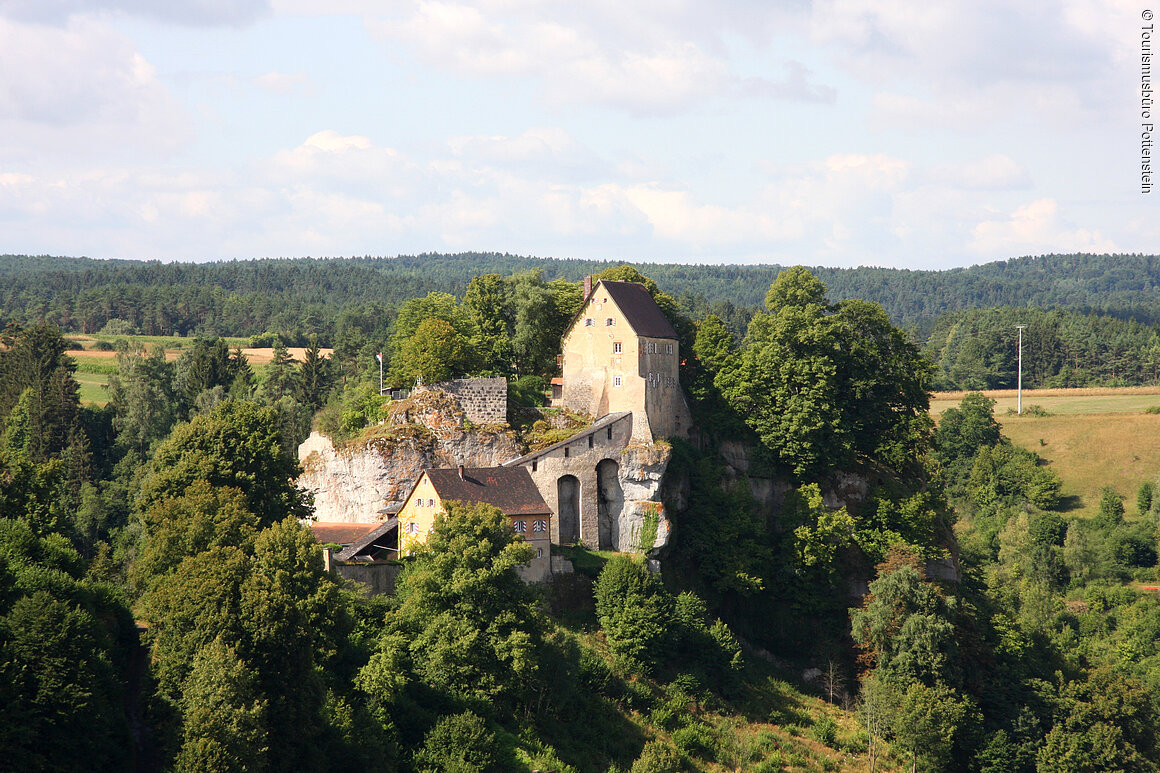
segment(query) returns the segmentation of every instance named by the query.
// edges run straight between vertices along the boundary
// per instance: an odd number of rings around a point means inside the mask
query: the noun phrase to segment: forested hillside
[[[113,315],[102,325],[117,353],[105,407],[81,404],[68,340],[51,324],[10,325],[0,348],[0,759],[19,769],[181,771],[345,770],[612,773],[901,769],[969,772],[1156,771],[1160,762],[1160,600],[1156,596],[1160,510],[1154,479],[1141,480],[1134,503],[1106,489],[1093,518],[1076,517],[1051,466],[1003,436],[990,400],[976,392],[932,422],[928,389],[942,373],[1004,378],[1007,366],[958,344],[1008,327],[1023,311],[963,312],[939,327],[938,364],[874,302],[835,297],[817,274],[794,266],[766,285],[740,336],[716,310],[733,310],[627,266],[604,267],[597,277],[641,282],[681,337],[681,375],[698,429],[695,441],[673,438],[654,449],[668,455],[670,537],[655,574],[641,555],[600,556],[573,549],[580,571],[546,587],[526,587],[514,572],[532,554],[496,509],[453,505],[402,572],[393,598],[369,597],[323,570],[320,548],[302,521],[311,503],[296,486],[294,450],[312,426],[352,444],[376,436],[392,399],[379,391],[378,353],[391,385],[483,374],[507,377],[511,406],[540,412],[562,332],[581,302],[579,283],[530,271],[474,275],[457,292],[433,291],[332,309],[333,298],[380,278],[376,262],[291,261],[211,266],[113,265],[108,270],[170,277],[170,284],[118,285],[126,294],[171,292],[219,300],[275,348],[272,363],[259,369],[217,336],[187,339],[175,361],[129,334],[138,321]],[[303,362],[295,364],[261,307],[276,315],[303,296],[333,324],[333,357],[323,357],[315,334]],[[1120,331],[1139,347],[1146,328],[1083,314],[1040,312],[1035,340],[1101,339]],[[97,301],[110,289],[81,260],[53,273],[39,309],[61,311],[52,283]],[[265,270],[277,276],[236,297],[210,280],[235,271],[234,290]],[[14,284],[33,292],[28,265],[9,267]]]
[[[192,264],[0,255],[0,319],[29,324],[48,321],[69,332],[95,333],[113,319],[127,320],[138,333],[153,335],[253,335],[268,331],[278,332],[286,343],[304,343],[314,333],[327,345],[340,333],[342,315],[385,315],[407,299],[436,290],[461,294],[474,276],[489,273],[506,275],[530,270],[541,271],[544,279],[576,280],[612,267],[616,262],[544,259],[493,253],[464,253],[455,255],[430,254],[390,258],[278,259]],[[1061,308],[1154,324],[1160,322],[1160,259],[1155,256],[1078,254],[1028,257],[945,271],[918,271],[880,268],[812,269],[826,285],[830,301],[856,298],[880,304],[895,324],[917,330],[923,339],[936,318],[949,311],[994,307]],[[739,334],[782,266],[640,265],[696,318],[711,310]]]

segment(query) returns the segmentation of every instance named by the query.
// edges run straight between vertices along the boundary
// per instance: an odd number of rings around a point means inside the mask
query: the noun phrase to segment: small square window
[[[525,533],[527,529],[526,521],[522,520],[517,520],[513,522],[514,531],[518,533]]]
[[[405,528],[405,532],[409,534],[417,534],[418,530],[417,524],[413,522],[408,522]]]
[[[618,376],[614,377],[614,386],[617,387],[621,387],[622,385],[622,377]]]
[[[613,318],[606,318],[605,325],[608,326],[614,326],[615,324],[615,319]]]
[[[673,352],[673,344],[670,343],[666,345],[666,353],[668,354],[672,354]]]
[[[614,354],[618,354],[622,353],[622,342],[614,342],[613,346],[614,348]]]
[[[595,321],[591,318],[586,318],[585,321],[585,326],[593,326]]]
[[[538,547],[537,552],[537,558],[542,558],[543,556],[543,549]]]
[[[545,519],[536,519],[533,524],[533,533],[542,533],[546,531],[547,524]]]

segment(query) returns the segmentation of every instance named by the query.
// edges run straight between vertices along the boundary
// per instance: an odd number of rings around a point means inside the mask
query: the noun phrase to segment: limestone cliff
[[[426,391],[392,404],[387,421],[366,431],[356,439],[337,447],[325,436],[313,432],[297,451],[304,470],[298,481],[299,486],[313,493],[317,520],[329,522],[377,522],[383,520],[388,509],[399,505],[424,468],[464,465],[471,467],[495,466],[519,455],[520,451],[513,435],[506,427],[496,425],[472,426],[455,400],[439,391]]]

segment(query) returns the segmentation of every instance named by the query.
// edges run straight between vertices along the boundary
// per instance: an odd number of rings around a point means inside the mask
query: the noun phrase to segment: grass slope
[[[1023,390],[1024,416],[1014,415],[1017,397],[1013,390],[984,392],[997,401],[995,413],[1004,433],[1016,444],[1037,453],[1046,460],[1062,479],[1065,505],[1070,513],[1083,517],[1096,514],[1102,488],[1110,486],[1124,497],[1127,510],[1132,513],[1139,485],[1160,475],[1160,415],[1145,413],[1145,409],[1160,405],[1160,388],[1150,387],[1118,389]],[[933,398],[931,410],[936,416],[958,403],[964,393],[940,393]],[[1036,405],[1051,415],[1039,417],[1027,411]]]

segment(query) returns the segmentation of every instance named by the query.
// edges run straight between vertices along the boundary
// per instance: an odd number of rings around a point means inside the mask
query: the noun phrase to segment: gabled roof
[[[601,280],[599,283],[622,311],[630,324],[638,335],[648,337],[677,339],[678,335],[667,318],[644,286],[638,283],[622,281]]]
[[[678,339],[678,335],[667,318],[644,286],[639,283],[609,280],[599,280],[589,295],[584,298],[580,308],[566,327],[564,337],[569,334],[583,314],[591,298],[599,293],[601,287],[621,310],[636,334],[644,337]]]
[[[492,505],[508,516],[531,515],[551,515],[551,510],[541,496],[528,471],[524,468],[487,467],[483,468],[464,468],[462,479],[458,469],[428,469],[424,471],[441,499],[468,502],[480,502]]]

